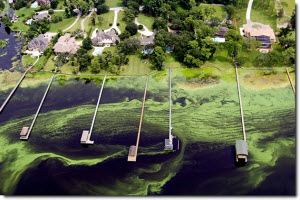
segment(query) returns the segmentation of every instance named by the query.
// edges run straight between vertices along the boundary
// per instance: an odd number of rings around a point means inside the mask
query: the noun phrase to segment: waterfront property
[[[77,54],[76,53],[79,48],[79,46],[77,45],[74,37],[71,37],[71,34],[67,33],[65,35],[60,37],[57,42],[53,48],[56,55],[63,53],[73,54]]]
[[[141,45],[144,46],[151,44],[154,45],[155,43],[155,31],[154,34],[148,37],[134,37],[139,40]]]
[[[224,36],[229,30],[229,28],[225,27],[223,27],[219,25],[218,28],[219,32],[216,32],[215,35],[217,37],[224,38]]]
[[[49,41],[46,37],[45,38],[43,34],[39,34],[37,37],[32,39],[28,44],[28,49],[31,51],[36,51],[45,52],[43,51],[49,47]]]
[[[276,38],[275,34],[273,30],[269,25],[265,25],[261,27],[254,28],[246,25],[245,27],[244,25],[244,32],[246,37],[251,37],[266,36],[270,38],[271,42],[276,42]]]
[[[50,20],[51,18],[51,16],[47,13],[40,13],[36,15],[32,18],[36,21],[39,20],[46,19]]]

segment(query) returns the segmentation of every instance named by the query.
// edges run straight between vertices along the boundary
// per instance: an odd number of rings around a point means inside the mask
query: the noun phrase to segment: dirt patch
[[[262,89],[277,88],[285,87],[290,84],[287,78],[287,75],[285,74],[275,74],[273,73],[269,74],[265,74],[261,73],[263,74],[250,74],[246,75],[241,78],[242,85],[247,89],[262,90]]]

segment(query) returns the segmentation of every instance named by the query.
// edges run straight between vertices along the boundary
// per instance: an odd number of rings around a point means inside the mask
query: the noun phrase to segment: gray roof
[[[219,25],[218,27],[219,31],[220,32],[215,33],[216,36],[224,36],[224,34],[226,34],[228,32],[229,28],[225,27],[223,27]]]
[[[8,12],[8,17],[10,20],[13,19],[14,13],[15,15],[15,10],[14,10],[11,8],[9,8],[7,12]]]
[[[145,46],[149,44],[154,44],[155,42],[154,43],[155,39],[155,34],[152,35],[148,37],[134,37],[139,40],[142,46]]]
[[[246,141],[244,140],[237,140],[236,143],[236,154],[239,155],[248,155],[248,145]]]
[[[42,52],[46,49],[47,49],[49,45],[48,44],[48,39],[43,36],[45,35],[41,34],[39,35],[37,35],[39,36],[31,40],[28,44],[28,48],[31,50],[40,50]]]
[[[92,43],[95,45],[100,44],[105,40],[111,40],[114,45],[117,40],[120,41],[120,39],[116,33],[114,29],[112,29],[106,33],[101,30],[98,30],[98,31],[95,38],[92,39]]]
[[[41,13],[43,14],[39,14],[34,16],[34,20],[40,20],[46,18],[50,17],[49,16],[48,13]]]

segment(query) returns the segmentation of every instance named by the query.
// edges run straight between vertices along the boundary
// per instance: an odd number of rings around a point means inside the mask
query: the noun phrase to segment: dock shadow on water
[[[4,112],[0,114],[0,154],[0,193],[7,195],[241,195],[252,194],[269,195],[276,194],[295,195],[295,111],[294,98],[287,88],[276,88],[260,90],[251,90],[241,85],[249,152],[248,163],[242,167],[235,166],[234,144],[236,140],[242,139],[242,131],[237,88],[233,73],[228,72],[225,76],[210,69],[209,73],[216,73],[217,81],[196,81],[197,77],[188,80],[189,69],[172,69],[172,96],[172,133],[180,139],[180,150],[170,153],[163,152],[164,141],[168,136],[169,103],[168,98],[168,71],[152,75],[149,78],[137,163],[127,163],[129,145],[135,145],[140,117],[146,77],[122,77],[106,82],[102,96],[91,138],[95,143],[87,148],[83,147],[80,143],[81,132],[90,128],[101,84],[94,80],[88,81],[66,77],[64,84],[60,84],[59,76],[55,78],[34,127],[29,142],[19,141],[18,135],[24,124],[30,123],[47,84],[45,79],[31,87],[29,83],[19,88]],[[191,88],[189,84],[191,80],[198,83],[198,87]],[[205,69],[201,76],[205,77]],[[285,123],[281,123],[284,117]]]

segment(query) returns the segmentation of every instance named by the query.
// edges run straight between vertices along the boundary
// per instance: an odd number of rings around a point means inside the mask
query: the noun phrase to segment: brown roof
[[[63,53],[76,54],[76,53],[79,48],[76,44],[75,38],[70,36],[72,35],[68,33],[64,34],[66,35],[60,37],[57,42],[53,48],[55,53]]]
[[[262,28],[258,27],[259,28],[245,27],[244,30],[245,32],[245,36],[249,37],[266,36],[270,37],[271,40],[276,40],[276,37],[274,32],[272,28],[266,26]]]

